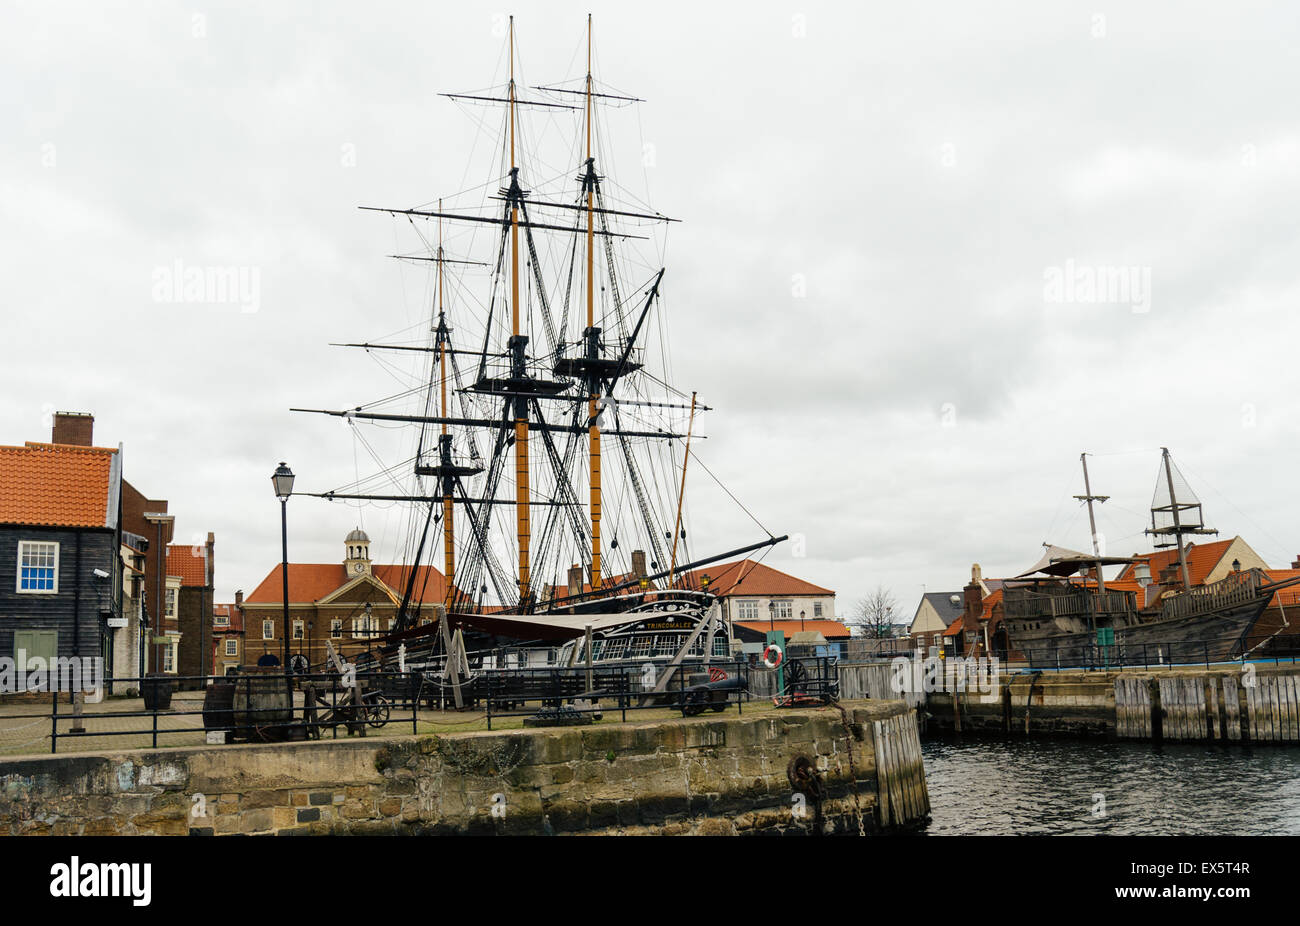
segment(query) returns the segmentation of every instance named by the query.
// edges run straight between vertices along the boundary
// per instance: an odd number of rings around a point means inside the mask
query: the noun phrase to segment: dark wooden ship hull
[[[1140,613],[1129,618],[1133,623],[1114,623],[1114,644],[1100,645],[1096,630],[1084,629],[1071,632],[1054,632],[1047,627],[1055,621],[1044,622],[1041,630],[1008,627],[1011,649],[1023,655],[1031,668],[1055,668],[1102,665],[1220,662],[1238,658],[1244,653],[1248,634],[1272,598],[1269,593],[1210,612],[1162,619],[1160,615]]]

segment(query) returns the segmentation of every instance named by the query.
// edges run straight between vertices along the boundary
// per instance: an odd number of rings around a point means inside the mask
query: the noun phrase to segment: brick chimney
[[[632,562],[630,578],[634,579],[638,579],[647,575],[646,560],[646,553],[642,550],[636,550],[632,552]]]
[[[57,444],[93,447],[93,434],[94,416],[88,413],[59,411],[54,413],[51,442]]]
[[[242,609],[243,605],[244,598],[244,594],[242,590],[237,590],[235,593],[235,606]]]
[[[583,568],[579,565],[570,566],[568,573],[568,593],[570,596],[581,595],[583,588]]]
[[[973,631],[978,629],[979,620],[983,612],[983,604],[982,571],[979,564],[973,564],[972,568],[971,581],[964,589],[964,628]]]
[[[1292,562],[1291,567],[1293,569],[1300,569],[1300,556],[1298,556],[1296,560]]]

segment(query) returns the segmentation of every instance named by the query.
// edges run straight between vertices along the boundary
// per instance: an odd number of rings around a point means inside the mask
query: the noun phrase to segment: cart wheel
[[[722,701],[711,704],[711,709],[715,712],[723,712],[726,708],[728,706],[726,701]]]
[[[390,702],[385,698],[380,696],[371,700],[366,707],[366,721],[371,727],[379,728],[387,724],[390,714]]]

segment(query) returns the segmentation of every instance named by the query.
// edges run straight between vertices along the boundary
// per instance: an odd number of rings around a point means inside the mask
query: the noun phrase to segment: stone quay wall
[[[929,812],[916,732],[916,713],[900,701],[866,701],[833,706],[651,722],[379,739],[361,738],[272,745],[237,745],[0,760],[0,834],[304,834],[707,834],[879,832],[919,824]],[[883,809],[878,794],[881,778],[887,783]],[[885,775],[877,775],[878,758],[885,757]]]

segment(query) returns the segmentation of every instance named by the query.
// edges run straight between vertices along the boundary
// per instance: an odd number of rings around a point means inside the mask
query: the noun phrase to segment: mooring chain
[[[859,836],[866,836],[857,785],[857,776],[852,743],[853,735],[847,712],[844,707],[835,701],[834,705],[841,715],[842,724],[846,733],[846,742],[849,761],[854,807]]]

